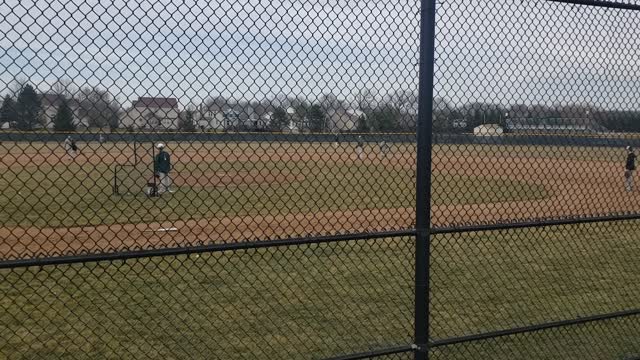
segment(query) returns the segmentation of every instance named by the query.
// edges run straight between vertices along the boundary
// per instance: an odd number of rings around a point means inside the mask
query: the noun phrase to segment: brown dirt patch
[[[0,258],[8,259],[12,258],[149,248],[272,239],[282,236],[372,231],[413,228],[415,219],[412,207],[332,211],[319,211],[308,213],[228,217],[144,224],[123,224],[55,229],[51,228],[0,228]],[[594,216],[613,213],[638,212],[640,205],[640,191],[630,194],[623,190],[622,163],[614,162],[542,158],[524,158],[520,156],[486,156],[435,154],[433,164],[434,177],[446,179],[453,175],[503,178],[544,185],[553,196],[544,199],[527,201],[495,202],[488,198],[483,204],[433,206],[432,211],[432,223],[436,226],[452,226],[463,224],[521,221],[536,218],[550,218],[580,216]],[[238,153],[229,149],[215,150],[191,149],[187,151],[175,149],[172,155],[179,161],[207,162],[284,161],[304,162],[306,167],[319,166],[315,161],[349,163],[360,162],[351,147],[344,146],[322,153],[296,152],[294,147],[260,148]],[[300,181],[303,175],[273,174],[266,172],[226,173],[204,172],[175,177],[174,182],[196,186],[225,186],[246,184],[250,181],[263,183]],[[413,169],[415,165],[415,153],[396,153],[386,158],[379,158],[371,151],[362,164],[375,164],[401,169]],[[43,156],[37,157],[30,153],[1,160],[0,167],[18,164],[56,161]],[[104,155],[98,152],[81,161],[105,161]],[[126,160],[128,155],[123,153],[110,158],[114,161]],[[159,228],[177,227],[178,231],[158,232]],[[463,198],[468,195],[456,194]]]

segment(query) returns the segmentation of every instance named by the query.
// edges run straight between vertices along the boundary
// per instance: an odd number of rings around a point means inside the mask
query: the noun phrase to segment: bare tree
[[[211,97],[207,98],[204,102],[205,107],[210,110],[223,110],[229,106],[227,99],[222,96],[214,96],[216,97]]]
[[[335,111],[346,108],[345,107],[344,101],[340,99],[332,93],[327,93],[320,97],[320,104],[324,111],[327,112]]]
[[[407,113],[416,114],[418,109],[418,103],[417,94],[413,91],[409,90],[405,90],[399,89],[387,95],[386,100],[387,103],[399,111],[403,113]]]
[[[11,85],[9,86],[10,90],[10,95],[13,97],[17,97],[28,83],[28,79],[27,79],[23,76],[18,76],[11,81]]]
[[[78,94],[80,106],[80,117],[86,119],[89,126],[102,128],[104,127],[117,128],[119,120],[118,117],[120,110],[120,105],[107,90],[102,89],[99,87],[89,88],[91,87],[84,87]]]
[[[368,110],[376,107],[376,101],[374,93],[368,88],[365,88],[358,91],[354,96],[355,105],[357,105],[358,109],[364,111],[368,111]]]
[[[65,78],[61,78],[56,81],[51,87],[50,91],[54,94],[57,94],[63,96],[68,99],[74,98],[78,94],[78,89],[73,83],[70,79]]]

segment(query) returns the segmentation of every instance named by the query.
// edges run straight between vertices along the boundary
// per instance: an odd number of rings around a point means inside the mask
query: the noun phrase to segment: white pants
[[[633,170],[626,170],[625,173],[625,186],[626,190],[630,192],[631,191],[633,190]]]
[[[358,146],[357,148],[356,146],[356,152],[358,159],[362,159],[363,152],[363,148]]]
[[[162,194],[163,193],[168,192],[171,185],[171,181],[170,177],[168,173],[164,173],[160,172],[159,171],[160,183],[158,186],[158,194]]]
[[[74,151],[70,145],[68,146],[66,146],[65,149],[67,153],[68,156],[72,158],[75,158],[77,154],[76,155],[76,151]]]

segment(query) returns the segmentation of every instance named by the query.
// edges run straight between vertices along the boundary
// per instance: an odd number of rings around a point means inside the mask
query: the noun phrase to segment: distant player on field
[[[64,144],[65,150],[67,154],[72,159],[76,157],[78,149],[74,139],[70,136],[69,136],[65,139]]]
[[[157,194],[161,195],[166,192],[174,192],[170,190],[171,180],[169,174],[171,169],[170,156],[165,150],[165,146],[163,143],[159,143],[155,146],[159,151],[154,160],[154,172],[158,179],[160,183],[157,189]]]
[[[633,191],[633,173],[635,170],[635,166],[636,156],[631,145],[626,147],[627,152],[627,156],[626,160],[624,176],[625,180],[625,187],[628,192]]]
[[[363,146],[364,148],[364,144],[362,136],[358,136],[357,141],[356,148],[356,152],[358,159],[362,159],[364,151]]]
[[[390,145],[384,140],[383,140],[379,142],[378,147],[379,145],[379,150],[381,154],[382,155],[386,157],[387,154],[390,150]]]

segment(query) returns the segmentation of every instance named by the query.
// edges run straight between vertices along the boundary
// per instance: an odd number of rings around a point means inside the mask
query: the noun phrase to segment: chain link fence
[[[23,1],[0,1],[0,188],[0,356],[12,359],[32,358],[407,359],[584,359],[639,359],[638,260],[638,185],[634,181],[640,119],[635,43],[640,2],[570,1],[376,1],[362,2],[292,1],[288,2],[171,0],[107,3],[89,0]]]

